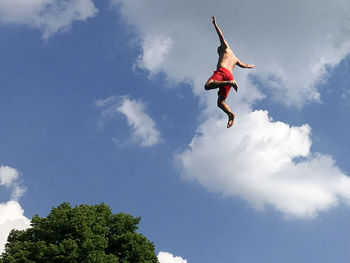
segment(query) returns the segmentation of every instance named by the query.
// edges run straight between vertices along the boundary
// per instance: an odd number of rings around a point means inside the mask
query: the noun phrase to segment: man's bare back
[[[217,71],[215,71],[213,76],[209,79],[205,85],[205,89],[207,90],[219,88],[217,105],[228,115],[229,120],[226,128],[232,127],[235,115],[231,111],[225,102],[227,96],[231,86],[237,91],[238,90],[238,86],[232,75],[233,70],[236,65],[243,68],[254,68],[254,65],[250,65],[243,62],[239,60],[229,46],[224,37],[220,29],[217,25],[216,20],[214,16],[212,16],[212,21],[214,25],[220,40],[220,45],[218,48],[218,54],[219,56],[217,66]]]

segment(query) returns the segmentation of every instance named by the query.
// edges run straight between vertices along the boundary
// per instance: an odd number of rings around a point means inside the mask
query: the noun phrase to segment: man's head
[[[217,49],[218,54],[221,55],[223,52],[224,54],[224,48],[220,45]]]

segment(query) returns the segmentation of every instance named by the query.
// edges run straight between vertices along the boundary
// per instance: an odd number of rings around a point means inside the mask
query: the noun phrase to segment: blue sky
[[[64,1],[32,0],[25,2],[18,0],[2,0],[0,5],[0,232],[3,238],[11,228],[25,228],[34,213],[45,217],[52,207],[66,201],[73,205],[107,203],[115,213],[122,211],[142,218],[139,231],[154,243],[161,263],[260,262],[348,262],[350,240],[346,230],[350,223],[349,130],[350,91],[349,86],[350,54],[348,2],[339,0],[330,5],[325,1],[266,2],[252,1],[140,1],[113,0],[109,1],[74,0]],[[227,102],[237,115],[235,126],[226,130],[226,117],[216,106],[216,91],[205,92],[203,86],[216,66],[216,48],[219,43],[210,19],[210,14],[215,14],[218,22],[236,55],[245,62],[256,64],[255,70],[235,69],[234,75],[240,87],[238,93],[230,92]]]

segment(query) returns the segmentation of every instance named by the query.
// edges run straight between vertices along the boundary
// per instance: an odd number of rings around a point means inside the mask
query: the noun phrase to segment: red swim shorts
[[[222,67],[215,71],[214,70],[214,74],[209,78],[218,81],[227,81],[234,80],[234,78],[231,72],[227,69],[223,67]],[[226,99],[231,88],[230,84],[219,88],[218,95],[221,95]]]

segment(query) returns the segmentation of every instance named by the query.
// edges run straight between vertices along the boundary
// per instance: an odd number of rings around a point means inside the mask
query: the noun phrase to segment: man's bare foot
[[[238,85],[236,81],[234,79],[233,81],[233,85],[232,86],[235,90],[237,93],[238,89]]]
[[[228,114],[229,120],[227,126],[227,128],[230,128],[233,124],[235,115],[233,113],[229,113],[231,114]]]

